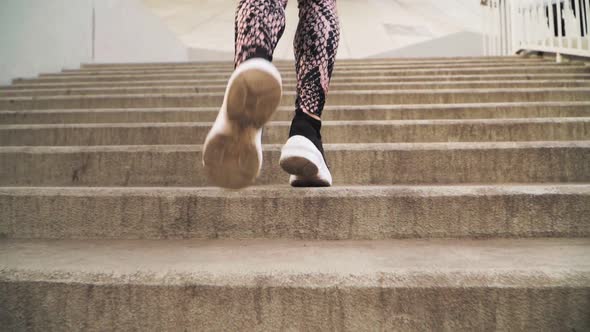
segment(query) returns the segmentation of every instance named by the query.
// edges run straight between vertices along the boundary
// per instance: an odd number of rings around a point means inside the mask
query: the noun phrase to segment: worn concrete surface
[[[565,65],[549,61],[531,61],[527,59],[521,59],[510,61],[476,61],[449,61],[445,62],[435,61],[429,61],[416,62],[412,61],[381,63],[346,63],[336,62],[334,66],[334,74],[349,72],[348,71],[366,70],[413,69],[476,68],[484,68],[488,67],[492,68],[512,66],[517,67],[534,67],[545,66],[549,68],[556,67],[562,67]],[[88,75],[89,74],[102,75],[106,74],[161,73],[186,72],[199,73],[208,73],[231,72],[233,69],[233,64],[226,63],[217,65],[213,64],[206,65],[202,65],[187,63],[179,63],[179,64],[135,66],[122,67],[90,68],[65,69],[57,73],[44,73],[40,76]],[[281,72],[295,73],[295,63],[275,63],[275,67]],[[576,67],[580,65],[576,63],[566,64],[566,66]]]
[[[336,184],[419,184],[537,182],[590,182],[590,141],[564,141],[560,142],[413,143],[331,144],[325,146],[327,159]],[[0,147],[0,184],[4,186],[81,186],[201,186],[209,184],[202,170],[201,145],[145,145],[141,146],[42,147]],[[287,182],[287,175],[278,165],[281,145],[266,145],[264,149],[264,163],[257,184],[281,184]]]
[[[547,59],[542,57],[531,55],[526,56],[518,55],[512,56],[489,56],[479,57],[475,56],[459,57],[428,57],[408,59],[409,58],[376,58],[354,59],[338,59],[337,65],[356,65],[365,64],[369,65],[384,64],[408,64],[412,63],[417,64],[446,63],[485,63],[492,62],[496,63],[501,62],[511,63],[518,62],[528,62],[547,63],[552,61],[552,59]],[[137,63],[85,63],[80,66],[82,70],[104,70],[115,69],[138,68],[184,67],[188,66],[193,67],[208,67],[206,66],[231,68],[233,61],[221,60],[216,61],[193,61],[177,63],[163,62]],[[294,66],[294,61],[277,59],[272,61],[277,67],[290,66]]]
[[[28,241],[1,240],[0,245],[0,308],[2,325],[10,330],[39,329],[99,330],[104,329],[180,330],[196,328],[210,330],[294,330],[335,329],[352,331],[382,329],[422,330],[427,329],[460,330],[570,330],[583,331],[589,328],[590,292],[590,242],[586,239],[538,239],[530,240],[317,242],[261,241]]]
[[[287,186],[287,175],[277,166],[280,144],[265,145],[264,166],[258,185],[238,193],[209,187],[201,168],[201,146],[181,144],[199,143],[216,115],[230,63],[99,65],[23,81],[0,91],[0,244],[0,330],[274,330],[447,330],[585,331],[590,329],[590,151],[588,120],[590,116],[590,69],[574,64],[557,66],[541,59],[508,58],[344,61],[338,64],[325,114],[323,134],[327,142],[326,153],[337,185],[332,188],[293,189]],[[285,71],[285,102],[265,132],[267,142],[282,143],[293,108],[292,62],[277,62]],[[78,144],[103,146],[45,146]]]
[[[444,72],[451,70],[471,71],[476,70],[485,70],[483,71],[496,70],[503,71],[509,68],[513,68],[519,71],[523,69],[529,69],[535,71],[541,68],[552,69],[571,69],[575,68],[583,70],[584,64],[572,63],[563,65],[555,62],[536,62],[522,61],[509,63],[503,62],[461,63],[401,63],[379,64],[344,64],[336,63],[334,67],[333,74],[335,76],[347,75],[351,73],[360,74],[364,74],[367,76],[374,76],[381,72],[417,70],[421,72],[426,71],[441,70]],[[183,75],[194,74],[218,74],[222,73],[230,75],[233,70],[233,66],[208,66],[202,67],[196,66],[180,65],[176,67],[137,68],[91,69],[87,69],[65,70],[61,72],[47,73],[43,73],[38,76],[42,78],[59,77],[72,77],[70,78],[93,76],[146,75],[165,74],[179,74]],[[283,77],[294,76],[296,72],[294,65],[283,65],[277,64],[277,68]]]
[[[363,90],[335,91],[330,93],[326,100],[326,105],[368,105],[391,104],[425,104],[511,102],[522,102],[531,100],[540,101],[590,101],[590,87],[580,88],[536,88],[506,89],[502,88],[494,89],[450,89],[428,90]],[[191,94],[151,94],[76,96],[6,97],[0,97],[0,110],[21,110],[44,109],[111,108],[164,107],[203,107],[214,106],[219,107],[223,101],[223,93],[193,93]],[[284,92],[282,97],[280,105],[285,106],[295,105],[296,94]]]
[[[533,141],[590,140],[590,117],[568,118],[503,119],[467,120],[397,120],[349,121],[324,121],[322,125],[323,142],[327,144],[333,143],[458,142]],[[187,144],[202,143],[211,127],[212,122],[199,122],[195,123],[153,123],[119,124],[115,123],[99,124],[0,125],[0,145],[5,146],[59,146],[104,145]],[[288,139],[290,121],[273,122],[264,129],[263,142],[269,144],[282,144]]]
[[[336,83],[330,85],[330,91],[365,90],[394,90],[443,89],[486,88],[541,88],[590,87],[590,80],[525,80],[523,81],[485,81],[463,82],[401,82],[355,83]],[[44,96],[63,95],[103,95],[122,94],[126,95],[133,94],[154,94],[161,93],[165,94],[204,93],[223,93],[227,85],[200,85],[196,86],[188,84],[184,86],[105,87],[73,88],[62,87],[58,88],[36,88],[26,89],[18,88],[14,89],[10,88],[0,89],[0,97]],[[296,91],[296,85],[291,83],[282,87],[284,92],[292,93]]]
[[[438,82],[474,82],[508,80],[512,81],[533,80],[586,80],[590,79],[590,74],[582,73],[567,73],[563,74],[530,74],[526,75],[508,74],[452,75],[441,75],[437,76],[427,75],[401,76],[371,76],[333,77],[330,84],[389,83],[410,83],[423,82],[427,83]],[[185,86],[190,85],[195,86],[222,85],[227,84],[227,78],[218,78],[214,79],[157,79],[149,80],[91,81],[66,80],[58,82],[45,82],[34,79],[30,81],[19,81],[10,86],[6,86],[1,88],[20,89],[53,88],[65,87],[70,88],[105,87],[148,87],[171,86]],[[283,78],[282,81],[284,85],[292,85],[296,84],[295,78]]]
[[[489,119],[565,117],[590,117],[590,101],[588,102],[534,102],[462,104],[385,105],[330,106],[326,106],[323,119],[327,121],[377,120],[409,120],[432,119]],[[218,107],[200,107],[196,108],[140,108],[108,109],[34,110],[0,111],[0,124],[50,124],[115,123],[154,122],[166,123],[173,122],[193,122],[214,121],[219,111]],[[283,106],[273,116],[273,121],[290,121],[294,113],[293,107]]]
[[[262,238],[323,239],[450,238],[529,237],[590,237],[590,185],[543,185],[399,186],[339,186],[327,189],[292,189],[285,184],[278,186],[263,186],[235,192],[212,188],[76,188],[0,187],[0,237],[7,238],[150,239],[207,238],[211,239]]]
[[[397,77],[430,76],[473,75],[481,75],[518,74],[522,75],[535,74],[586,74],[590,73],[589,67],[579,65],[575,66],[562,66],[548,67],[541,65],[536,67],[524,67],[516,66],[494,67],[442,68],[429,68],[423,69],[419,68],[407,69],[363,69],[335,72],[333,77],[335,81],[341,78],[352,77]],[[57,74],[50,76],[42,76],[31,79],[18,79],[13,82],[18,83],[29,83],[33,82],[42,83],[76,82],[127,81],[160,80],[205,80],[228,79],[232,71],[224,71],[215,73],[196,73],[192,72],[182,73],[150,73],[95,75],[71,75]],[[295,79],[295,72],[284,72],[280,75],[285,79]]]

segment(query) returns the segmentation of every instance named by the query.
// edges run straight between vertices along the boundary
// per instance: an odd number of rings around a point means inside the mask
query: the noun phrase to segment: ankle
[[[299,135],[303,136],[307,138],[317,147],[320,152],[324,155],[322,143],[321,130],[321,120],[318,120],[301,111],[297,110],[291,124],[289,135],[289,137]]]

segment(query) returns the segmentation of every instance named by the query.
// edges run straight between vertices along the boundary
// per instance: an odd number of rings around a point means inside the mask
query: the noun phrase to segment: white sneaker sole
[[[203,163],[206,174],[214,185],[231,189],[240,189],[252,184],[258,175],[262,164],[262,149],[261,138],[263,125],[268,122],[279,105],[282,93],[282,86],[280,74],[274,65],[265,59],[252,59],[244,62],[236,69],[230,78],[224,97],[224,101],[217,118],[204,143],[203,156]]]
[[[283,147],[281,151],[280,164],[283,170],[290,174],[290,184],[295,187],[328,187],[332,185],[332,177],[321,153],[317,148],[310,140],[303,136],[296,135],[290,138]]]

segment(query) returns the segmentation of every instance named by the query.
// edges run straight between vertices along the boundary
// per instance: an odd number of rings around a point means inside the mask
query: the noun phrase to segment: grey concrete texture
[[[212,188],[203,174],[200,145],[219,108],[231,63],[214,63],[95,65],[0,87],[0,326],[0,330],[220,330],[337,330],[468,331],[479,330],[590,331],[590,68],[578,64],[558,65],[538,58],[504,57],[484,58],[338,61],[321,131],[327,144],[325,149],[336,187],[293,189],[277,161],[293,110],[293,62],[276,62],[284,73],[285,93],[283,104],[265,131],[264,168],[255,186],[239,192]]]
[[[458,68],[449,69],[445,67],[430,69],[390,69],[386,70],[380,69],[372,70],[364,69],[352,70],[334,73],[333,79],[349,77],[383,77],[426,76],[446,76],[455,75],[518,74],[522,75],[533,74],[564,74],[568,73],[581,74],[586,74],[590,73],[590,67],[581,65],[559,66],[550,67],[543,65],[534,67],[518,66],[490,67]],[[51,74],[31,79],[15,79],[14,83],[40,82],[50,83],[53,82],[89,82],[112,81],[171,80],[202,79],[200,80],[228,79],[232,71],[227,71],[212,73],[196,73],[189,71],[184,73],[148,73],[96,75],[79,75]],[[284,72],[280,75],[286,79],[291,78],[295,78],[295,72]]]
[[[505,103],[422,104],[414,105],[368,105],[346,106],[326,106],[322,118],[326,121],[379,120],[472,119],[548,118],[569,117],[590,117],[590,101],[586,102],[527,102]],[[71,109],[0,111],[0,124],[71,124],[157,122],[161,123],[180,122],[210,122],[214,121],[219,111],[219,107],[201,107],[197,108],[140,108],[108,109]],[[273,116],[272,121],[291,121],[294,111],[292,106],[282,106]]]
[[[525,60],[511,63],[499,62],[454,63],[413,63],[369,64],[365,63],[361,64],[341,64],[336,62],[333,73],[336,75],[353,71],[360,71],[367,72],[388,70],[395,69],[418,69],[423,70],[427,69],[494,68],[504,68],[510,66],[517,68],[528,67],[563,68],[564,66],[575,67],[580,67],[580,63],[559,64],[555,62],[532,62]],[[44,73],[40,74],[41,77],[64,76],[108,75],[131,74],[181,73],[215,73],[224,72],[230,75],[233,69],[233,65],[224,65],[222,66],[212,66],[198,67],[192,66],[158,67],[122,68],[110,69],[70,69],[55,73]],[[282,73],[291,75],[295,74],[295,64],[290,65],[279,65],[275,67]]]
[[[414,240],[341,242],[305,241],[89,241],[61,241],[1,240],[0,245],[0,321],[7,330],[130,330],[162,331],[202,329],[223,331],[232,330],[264,331],[273,330],[334,330],[353,331],[388,330],[421,331],[427,330],[468,331],[478,330],[583,331],[590,329],[590,263],[587,258],[590,248],[589,239],[537,239],[539,240],[419,241]]]
[[[336,184],[440,184],[463,183],[497,183],[590,182],[590,141],[564,141],[560,142],[501,142],[469,143],[384,143],[362,144],[329,144],[325,146],[327,160]],[[209,184],[202,169],[202,147],[197,145],[145,145],[141,146],[43,147],[0,147],[0,185],[9,186],[204,186]],[[257,184],[282,184],[287,182],[288,176],[278,165],[281,145],[265,145],[263,154],[264,162]]]
[[[423,142],[465,142],[536,141],[565,141],[590,140],[590,117],[563,118],[446,120],[414,120],[322,121],[322,138],[324,143],[400,143]],[[81,146],[104,145],[149,145],[202,144],[212,125],[211,121],[184,123],[150,123],[120,124],[116,123],[98,124],[62,124],[0,125],[0,146]],[[290,121],[273,122],[264,129],[262,143],[273,144],[283,144],[288,138]]]
[[[373,58],[351,59],[337,59],[338,65],[359,65],[363,64],[370,65],[393,64],[424,63],[477,63],[500,62],[510,63],[519,62],[539,62],[546,63],[555,61],[552,59],[548,59],[538,56],[498,56],[494,57],[434,57],[412,58]],[[190,61],[188,62],[180,62],[176,63],[164,62],[134,63],[84,63],[80,65],[81,69],[108,69],[112,68],[116,69],[127,68],[148,68],[169,67],[184,66],[207,67],[232,67],[231,62],[225,61]],[[295,61],[276,60],[272,62],[278,67],[285,66],[293,66]]]
[[[411,90],[454,89],[477,88],[475,89],[490,88],[569,88],[590,87],[590,80],[535,80],[509,81],[484,81],[462,82],[397,82],[357,83],[336,83],[330,85],[330,91],[365,90]],[[198,93],[224,93],[227,85],[187,85],[185,86],[147,86],[125,87],[88,87],[70,88],[66,87],[56,88],[44,88],[34,87],[30,89],[10,88],[0,89],[0,97],[47,96],[72,95],[105,95],[122,94],[126,95],[133,94],[175,94]],[[296,84],[283,85],[283,92],[294,93],[296,89]]]
[[[330,93],[326,101],[326,105],[368,105],[391,104],[441,104],[503,102],[548,101],[590,101],[590,88],[530,88],[526,89],[503,88],[499,89],[406,90],[363,90],[335,91]],[[0,98],[0,110],[19,110],[43,109],[112,108],[163,107],[219,107],[222,103],[224,97],[223,93],[191,94],[153,94],[78,96],[10,97]],[[282,93],[281,106],[290,106],[295,105],[296,93]]]
[[[527,75],[517,74],[443,75],[434,76],[430,75],[398,76],[367,76],[333,77],[331,81],[331,85],[341,84],[380,83],[415,83],[422,82],[427,83],[440,82],[463,82],[501,81],[546,80],[586,80],[590,79],[590,74],[584,73],[540,73]],[[36,78],[15,82],[9,86],[1,86],[0,90],[14,89],[63,88],[139,87],[184,86],[193,86],[196,88],[200,86],[221,85],[227,84],[228,77],[223,78],[207,79],[164,79],[116,80],[93,81],[75,80],[65,80],[58,82],[46,82]],[[286,85],[296,85],[296,80],[294,77],[282,78],[282,83]]]
[[[338,186],[327,189],[305,188],[295,190],[285,184],[277,186],[260,186],[237,192],[213,188],[78,188],[0,187],[0,238],[85,239],[242,239],[367,240],[413,238],[497,238],[590,237],[590,184],[575,184],[432,186]]]

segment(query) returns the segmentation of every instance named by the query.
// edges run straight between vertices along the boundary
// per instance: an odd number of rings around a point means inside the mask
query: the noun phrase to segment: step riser
[[[406,124],[401,123],[391,124],[352,124],[348,123],[339,125],[323,122],[322,135],[325,143],[381,143],[416,142],[474,142],[497,141],[537,141],[590,140],[590,121],[586,118],[577,121],[564,121],[557,124],[556,119],[534,123],[521,121],[496,123],[477,122],[473,123],[456,123]],[[204,124],[199,125],[126,127],[118,126],[99,127],[17,128],[0,127],[0,141],[3,146],[56,146],[101,145],[190,144],[202,144],[211,126]],[[289,123],[267,126],[264,131],[263,142],[270,144],[282,144],[288,139]]]
[[[351,84],[357,84],[361,82],[374,83],[391,82],[396,83],[419,82],[480,82],[483,80],[513,80],[517,81],[528,80],[586,80],[590,79],[590,74],[530,74],[525,76],[509,74],[503,75],[488,74],[484,75],[423,76],[403,76],[379,77],[375,76],[361,77],[333,77],[330,84],[338,84],[342,83]],[[10,86],[0,87],[0,91],[7,88],[14,89],[49,88],[63,87],[72,88],[97,87],[136,87],[149,86],[153,87],[168,86],[184,86],[191,85],[195,86],[222,85],[227,84],[227,78],[220,79],[208,79],[162,80],[158,79],[148,80],[138,79],[140,80],[98,81],[72,81],[46,82],[35,79],[29,79],[16,81]],[[283,78],[283,84],[297,85],[295,78]]]
[[[371,107],[351,109],[326,108],[322,116],[324,121],[337,120],[408,120],[431,119],[482,119],[505,118],[572,117],[590,117],[590,104],[568,105],[556,103],[534,104],[526,103],[521,105],[468,105],[463,107],[451,106],[444,108],[434,104],[432,108],[414,109],[410,107],[401,107],[388,109]],[[39,110],[27,111],[0,111],[0,124],[64,124],[87,123],[122,123],[145,122],[213,122],[219,112],[215,107],[210,110],[170,109],[159,110],[141,109],[121,109],[93,111],[89,110],[57,111],[43,111]],[[273,116],[274,121],[290,121],[294,115],[290,107],[284,107]]]
[[[457,183],[487,183],[590,182],[590,147],[580,143],[555,144],[551,147],[530,143],[521,143],[521,148],[499,148],[481,149],[477,143],[467,145],[473,148],[433,149],[395,148],[386,146],[382,149],[357,146],[355,150],[340,148],[333,150],[328,145],[326,153],[336,184],[434,184]],[[98,149],[54,148],[49,149],[13,148],[8,147],[0,149],[0,185],[26,186],[30,185],[47,186],[203,186],[210,185],[203,174],[200,147],[180,147],[120,148],[102,148]],[[286,184],[288,176],[277,166],[280,153],[278,147],[266,148],[264,155],[264,164],[257,184]],[[440,148],[451,145],[439,144]]]
[[[368,58],[362,59],[338,59],[335,66],[340,66],[349,65],[353,66],[364,65],[383,65],[406,64],[447,64],[470,63],[504,63],[508,64],[517,63],[554,63],[554,61],[544,59],[539,57],[531,58],[500,56],[502,57],[477,57],[443,58],[439,57],[437,58],[403,59],[399,58],[395,59],[372,59]],[[183,62],[175,63],[165,62],[143,63],[112,63],[90,64],[81,64],[82,70],[98,70],[121,69],[131,68],[135,69],[140,68],[161,68],[192,67],[206,68],[209,67],[226,67],[233,68],[233,62],[229,61],[209,61],[205,62]],[[273,64],[278,67],[290,67],[294,66],[294,61],[282,60],[274,60]]]
[[[590,73],[590,68],[581,67],[533,68],[520,68],[513,68],[472,69],[426,70],[402,70],[352,71],[339,73],[335,73],[334,77],[374,77],[425,76],[469,75],[502,74],[518,74],[522,75],[533,74],[561,74],[568,73],[579,74]],[[94,82],[106,81],[113,82],[117,81],[148,80],[175,80],[198,79],[208,80],[223,79],[228,79],[231,73],[230,72],[221,74],[217,73],[211,74],[197,74],[193,73],[187,74],[147,74],[143,75],[139,74],[134,75],[74,76],[70,75],[62,76],[45,76],[34,79],[18,79],[14,81],[17,82]],[[295,78],[295,73],[283,73],[282,78]]]
[[[438,65],[475,64],[484,64],[497,63],[512,64],[516,63],[535,64],[541,63],[554,65],[555,61],[545,59],[496,57],[494,58],[474,58],[452,59],[445,58],[433,59],[359,59],[351,61],[351,59],[337,59],[336,66],[344,67],[353,66],[377,66],[400,65],[412,65],[410,64],[423,65],[431,64]],[[194,68],[226,68],[233,69],[233,62],[228,61],[212,62],[205,62],[147,63],[123,63],[82,64],[80,69],[64,69],[64,71],[79,70],[116,70],[139,69],[145,68],[149,69],[160,68],[183,68],[187,67]],[[273,63],[276,67],[294,67],[294,61],[274,60]]]
[[[379,105],[392,104],[396,105],[409,104],[435,104],[503,102],[550,101],[590,101],[590,89],[582,88],[566,88],[561,90],[552,89],[518,90],[487,90],[432,91],[428,92],[418,91],[376,91],[372,93],[367,91],[337,91],[329,94],[326,105]],[[64,97],[54,98],[49,97],[39,98],[26,97],[18,98],[0,98],[0,110],[58,109],[109,108],[171,107],[219,107],[223,101],[223,94],[192,94],[190,95],[140,95]],[[282,106],[295,105],[295,94],[284,93],[281,102]]]
[[[565,65],[554,63],[533,63],[524,61],[511,63],[499,62],[475,63],[448,63],[444,64],[436,63],[419,63],[397,64],[361,64],[357,65],[351,64],[343,64],[341,65],[337,63],[333,71],[335,74],[344,73],[352,71],[379,71],[383,70],[438,69],[446,70],[451,69],[482,68],[500,68],[513,67],[519,69],[528,67],[563,68]],[[89,75],[138,74],[173,73],[202,73],[206,74],[223,72],[230,73],[233,71],[233,66],[216,66],[204,67],[186,66],[184,67],[174,67],[164,68],[160,67],[150,68],[131,68],[98,70],[94,69],[82,69],[64,70],[59,73],[44,73],[40,76],[66,76]],[[275,67],[282,73],[295,74],[295,66],[294,65],[280,65]],[[571,67],[581,67],[578,65],[571,65]]]
[[[332,84],[329,91],[358,90],[423,90],[427,91],[433,89],[497,88],[539,88],[590,87],[590,80],[586,81],[554,82],[549,81],[543,82],[515,82],[505,81],[496,83],[491,82],[451,83],[443,84],[420,83],[414,84],[409,83],[399,84],[376,84],[372,83],[362,84]],[[213,86],[203,86],[195,87],[191,86],[181,87],[143,87],[121,88],[98,88],[56,89],[36,89],[26,90],[22,89],[8,90],[0,90],[0,97],[45,96],[72,95],[93,95],[116,94],[142,94],[165,93],[224,93],[226,89],[226,85],[217,85]],[[290,84],[283,87],[283,91],[289,93],[295,93],[296,87]]]
[[[176,286],[160,285],[51,282],[22,282],[0,282],[3,295],[0,304],[3,309],[3,325],[8,330],[60,330],[66,327],[85,330],[122,330],[165,331],[191,330],[198,326],[206,330],[227,331],[238,330],[265,331],[292,330],[309,331],[313,330],[368,331],[378,330],[415,331],[430,330],[452,325],[452,330],[528,330],[533,331],[552,330],[585,331],[590,329],[587,314],[590,309],[590,288],[581,286],[529,287],[427,287],[415,288],[357,287],[335,286],[326,288],[280,287],[256,286],[252,287],[192,285]]]
[[[590,193],[549,188],[501,189],[487,188],[459,191],[411,187],[406,189],[350,189],[326,192],[300,190],[300,196],[283,189],[266,190],[261,193],[230,194],[219,191],[192,189],[184,192],[165,189],[136,191],[130,190],[70,190],[48,189],[41,192],[30,189],[5,189],[0,192],[0,236],[7,238],[83,239],[181,239],[186,238],[215,239],[219,238],[230,239],[261,238],[272,239],[339,240],[421,238],[557,237],[590,237],[590,221],[587,217],[590,200]]]

